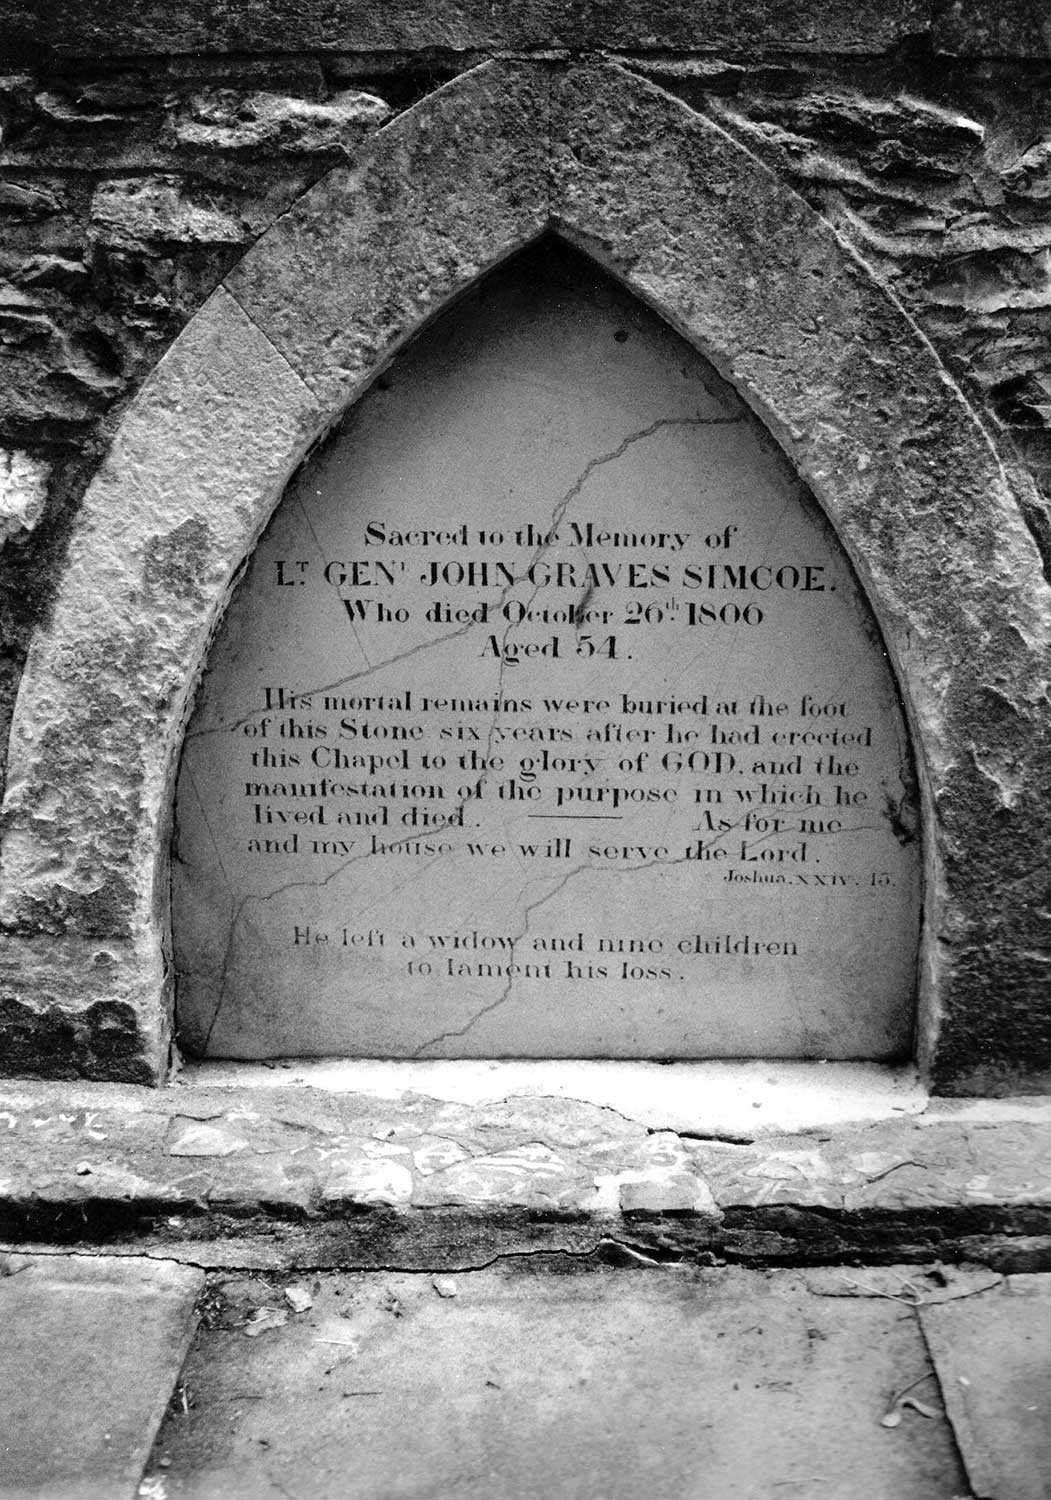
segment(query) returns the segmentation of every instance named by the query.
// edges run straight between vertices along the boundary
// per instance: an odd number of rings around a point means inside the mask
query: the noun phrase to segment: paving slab
[[[240,1276],[213,1283],[203,1321],[139,1493],[154,1500],[379,1500],[638,1500],[950,1500],[968,1490],[912,1303],[936,1282],[913,1267],[871,1283],[862,1271],[822,1271],[812,1290],[805,1273],[727,1268],[585,1269],[567,1258],[540,1255],[465,1274],[328,1273],[288,1279]],[[975,1294],[991,1282],[987,1272],[939,1289],[938,1295]],[[898,1403],[905,1392],[924,1409]]]
[[[134,1495],[193,1332],[195,1300],[204,1282],[201,1273],[185,1266],[131,1258],[11,1255],[0,1260],[0,1500],[117,1500]]]
[[[923,1307],[919,1315],[976,1500],[1047,1500],[1051,1495],[1051,1276],[1019,1275],[1006,1278],[1002,1286],[990,1295]]]

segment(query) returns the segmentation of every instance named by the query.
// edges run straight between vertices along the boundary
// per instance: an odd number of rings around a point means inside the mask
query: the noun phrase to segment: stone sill
[[[838,1063],[758,1060],[752,1061],[657,1062],[578,1059],[540,1060],[429,1060],[322,1059],[261,1062],[184,1063],[173,1080],[176,1087],[269,1089],[289,1087],[365,1096],[392,1102],[406,1096],[425,1097],[473,1108],[524,1098],[572,1101],[610,1111],[649,1130],[738,1141],[766,1133],[822,1129],[922,1112],[930,1102],[915,1067],[892,1068],[873,1063]]]
[[[1009,1271],[1051,1268],[1051,1100],[926,1100],[913,1074],[848,1064],[448,1063],[330,1062],[194,1066],[163,1090],[108,1084],[19,1082],[0,1085],[0,1239],[13,1246],[68,1246],[171,1257],[206,1265],[451,1267],[485,1263],[499,1255],[554,1252],[650,1259],[738,1260],[765,1264],[859,1260],[977,1260]]]

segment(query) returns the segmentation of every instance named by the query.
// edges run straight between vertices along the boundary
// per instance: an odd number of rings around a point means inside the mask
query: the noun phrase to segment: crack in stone
[[[228,891],[231,901],[236,902],[236,898],[234,888],[224,865],[219,845],[212,828],[199,790],[191,767],[187,764],[186,771],[194,797],[197,803],[199,812],[215,856],[216,862]]]
[[[757,1144],[757,1137],[753,1135],[745,1135],[730,1133],[692,1131],[688,1129],[680,1129],[670,1126],[663,1127],[647,1127],[647,1134],[674,1134],[681,1140],[687,1140],[705,1143],[750,1147]]]
[[[299,1278],[309,1275],[463,1275],[484,1272],[502,1263],[546,1259],[559,1256],[585,1261],[607,1250],[618,1250],[630,1257],[631,1263],[661,1269],[683,1263],[681,1258],[671,1260],[659,1259],[636,1243],[610,1235],[600,1235],[580,1249],[557,1243],[537,1249],[502,1251],[486,1258],[451,1266],[441,1261],[431,1265],[384,1263],[335,1264],[327,1262],[261,1268],[253,1264],[242,1266],[195,1259],[190,1256],[171,1253],[162,1254],[151,1248],[135,1246],[129,1249],[113,1246],[102,1246],[97,1249],[59,1248],[34,1242],[27,1245],[0,1243],[0,1253],[60,1260],[71,1258],[90,1260],[113,1257],[140,1260],[144,1258],[159,1264],[187,1266],[222,1279],[237,1271],[262,1277],[270,1276]]]
[[[463,1037],[486,1015],[494,1011],[508,999],[515,982],[513,974],[508,979],[501,993],[472,1016],[464,1026],[457,1030],[448,1030],[424,1042],[410,1054],[413,1059],[418,1059],[427,1049],[437,1046],[445,1040]],[[565,887],[581,870],[591,866],[579,866],[567,873],[555,887],[524,907],[522,930],[511,939],[509,966],[514,964],[516,945],[528,935],[531,914],[560,893]]]
[[[554,533],[574,499],[580,494],[591,475],[600,468],[617,461],[634,445],[667,428],[740,425],[746,418],[741,414],[727,417],[660,417],[647,426],[628,435],[614,449],[590,459],[574,482],[552,508],[548,531]],[[217,1022],[224,1007],[237,930],[248,906],[269,901],[294,889],[320,889],[341,875],[352,865],[374,856],[369,853],[351,856],[320,880],[301,880],[288,882],[270,892],[243,896],[231,916],[220,974],[218,998],[203,1041],[202,1055],[207,1055]],[[416,646],[374,666],[341,679],[329,686],[301,690],[307,695],[329,692],[465,635],[476,627],[473,622],[456,630]],[[495,693],[496,706],[488,731],[485,760],[489,761],[500,712],[500,705],[506,667],[506,644],[514,624],[509,622],[503,633]],[[535,550],[525,573],[517,576],[499,592],[498,608],[551,546],[544,541]],[[234,730],[258,716],[260,710],[234,721],[185,737],[198,738],[224,730]],[[435,834],[460,825],[451,821],[458,813],[462,814],[472,797],[463,797],[447,819],[432,830]],[[388,847],[395,848],[412,841],[418,834],[409,833],[401,840],[392,841]],[[506,993],[485,1007],[478,1016],[504,1002]],[[541,588],[537,583],[526,605],[527,610]],[[513,963],[514,945],[528,931],[528,927],[512,941],[511,959]],[[489,774],[486,770],[479,779],[477,797]],[[443,1038],[422,1044],[413,1057]],[[439,855],[422,866],[425,870],[438,859]],[[314,528],[309,526],[315,541],[320,547]],[[536,905],[558,893],[556,889]],[[565,883],[580,870],[570,872]],[[590,594],[588,589],[578,611]]]
[[[960,1471],[967,1479],[968,1487],[975,1494],[979,1493],[975,1482],[979,1476],[972,1476],[967,1461],[968,1444],[964,1441],[953,1420],[952,1412],[940,1370],[922,1318],[917,1307],[911,1309],[911,1317],[919,1336],[938,1389],[941,1401],[942,1413],[951,1433]]]
[[[296,503],[314,542],[320,563],[325,563],[325,553],[310,516],[303,502],[301,494],[296,494]],[[352,616],[348,614],[349,623],[356,644],[370,672],[372,668],[368,653],[362,643],[356,622]],[[336,590],[338,586],[333,583],[331,587]]]
[[[350,857],[321,881],[292,881],[268,893],[244,897],[239,904],[230,925],[221,973],[219,998],[203,1044],[206,1053],[225,998],[226,986],[236,928],[246,907],[253,902],[266,902],[295,888],[321,888],[341,874],[351,865],[374,856],[363,854]],[[687,855],[673,859],[656,859],[609,868],[586,864],[579,865],[565,875],[557,886],[526,907],[524,929],[512,938],[509,963],[513,963],[516,944],[528,935],[530,918],[533,912],[559,894],[579,874],[588,872],[605,877],[618,877],[651,869],[669,869],[691,863]],[[438,1045],[441,1041],[466,1035],[480,1019],[506,1001],[515,982],[512,976],[497,1000],[486,1003],[462,1029],[443,1033],[423,1043],[408,1056],[415,1060],[427,1049]],[[716,844],[739,828],[751,809],[746,809],[728,828],[717,832],[709,841],[709,845]],[[755,838],[752,848],[775,836],[777,829]],[[422,867],[427,869],[443,856],[437,855]],[[496,725],[494,720],[486,747],[490,747]],[[401,843],[406,842],[417,836],[409,833]],[[448,822],[434,831],[452,826]],[[465,807],[470,799],[464,799],[460,806]]]
[[[627,436],[616,448],[589,461],[578,478],[553,509],[550,529],[554,530],[563,518],[568,507],[580,493],[587,481],[597,469],[618,460],[634,445],[662,430],[677,427],[692,427],[740,425],[745,419],[742,414],[732,416],[708,418],[699,416],[659,418],[647,426]]]
[[[254,902],[266,902],[291,890],[299,888],[320,889],[342,874],[353,864],[372,857],[371,852],[349,857],[322,879],[291,881],[265,894],[245,896],[238,905],[231,919],[220,977],[219,995],[204,1041],[204,1051],[206,1054],[225,999],[236,929],[247,906]],[[452,821],[458,813],[462,815],[473,796],[480,796],[480,791],[462,798],[447,819],[435,828],[433,832],[440,832],[460,824]],[[496,687],[496,700],[498,704],[502,693],[506,659],[501,651]],[[486,743],[486,762],[489,759],[499,715],[495,714],[491,722]],[[418,836],[414,833],[407,833],[402,840],[393,840],[388,847],[396,848]],[[423,868],[427,869],[442,856],[438,855],[426,862]],[[485,781],[489,772],[484,772],[478,781],[479,790]],[[509,623],[503,637],[504,645],[512,627]]]
[[[509,964],[513,963],[516,945],[529,934],[530,918],[534,912],[561,893],[572,879],[585,872],[604,877],[618,877],[653,869],[669,869],[692,863],[687,855],[674,859],[653,859],[633,864],[607,868],[590,864],[582,864],[567,872],[557,885],[527,906],[524,913],[524,927],[511,940]],[[425,1042],[409,1056],[415,1060],[426,1050],[448,1039],[462,1037],[480,1020],[508,1000],[516,978],[511,975],[498,998],[486,1004],[460,1029],[444,1032]],[[747,810],[729,828],[718,832],[708,843],[715,844],[736,830],[747,815]],[[758,844],[773,836],[776,829],[754,840]]]
[[[245,910],[250,904],[267,902],[294,889],[320,889],[344,873],[351,865],[374,856],[370,853],[351,856],[320,880],[301,880],[288,882],[270,892],[245,896],[238,905],[231,919],[220,977],[219,996],[202,1046],[206,1054],[226,996],[227,984],[236,931]],[[452,822],[458,813],[462,814],[478,792],[461,799],[447,819],[433,829],[436,834],[461,824]],[[498,703],[502,692],[506,660],[501,651],[496,687],[496,699]],[[489,760],[499,715],[495,714],[491,722],[486,743],[486,762]],[[394,840],[386,847],[397,848],[419,836],[415,833],[407,833],[402,840]],[[422,866],[425,871],[442,856],[437,855]],[[478,781],[479,789],[484,783],[489,772],[484,772]],[[513,626],[509,623],[503,637],[504,645]]]
[[[742,415],[728,417],[677,417],[661,418],[625,438],[618,447],[589,461],[571,487],[552,509],[549,530],[554,530],[570,505],[595,470],[622,457],[635,444],[665,428],[739,425],[747,419]],[[461,627],[423,642],[402,652],[326,684],[301,689],[301,694],[306,696],[330,693],[468,634],[477,627],[474,621]],[[185,739],[194,740],[225,731],[233,731],[256,719],[268,710],[258,709],[233,720],[195,731]],[[511,590],[525,579],[523,573],[502,589],[498,595],[497,609],[505,602]],[[548,549],[549,544],[543,543],[536,550],[528,566],[533,566]],[[367,663],[367,653],[360,647]],[[536,597],[536,590],[529,601]]]
[[[303,688],[297,696],[324,695],[345,687],[465,635],[476,628],[474,623],[469,623],[445,634],[420,643],[404,651],[365,668],[345,675],[330,683]],[[251,711],[237,719],[196,731],[186,736],[186,740],[196,740],[227,731],[233,732],[244,725],[252,722],[268,711],[264,708]],[[505,586],[510,589],[514,584]],[[515,583],[522,581],[516,578]]]

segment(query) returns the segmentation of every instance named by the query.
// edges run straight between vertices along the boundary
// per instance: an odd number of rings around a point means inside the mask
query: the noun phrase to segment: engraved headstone
[[[186,739],[177,791],[172,903],[180,1040],[204,1055],[898,1057],[908,1048],[916,979],[920,868],[914,774],[896,689],[871,611],[833,531],[770,437],[711,366],[652,313],[571,251],[552,248],[518,258],[416,339],[295,479],[237,586],[209,658]]]

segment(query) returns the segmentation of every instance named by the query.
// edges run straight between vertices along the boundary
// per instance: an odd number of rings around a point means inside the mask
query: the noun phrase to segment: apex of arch
[[[489,61],[461,75],[377,131],[355,163],[336,168],[299,199],[258,241],[225,281],[227,288],[322,401],[336,413],[359,393],[374,368],[442,306],[511,254],[551,228],[578,242],[640,293],[686,253],[736,273],[744,255],[770,256],[773,225],[789,265],[805,239],[817,236],[823,257],[847,257],[811,209],[723,130],[647,80],[616,63],[597,57],[575,62]],[[753,251],[739,206],[757,200],[763,224]]]

